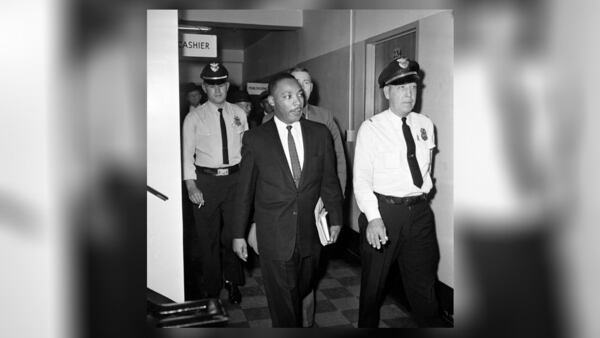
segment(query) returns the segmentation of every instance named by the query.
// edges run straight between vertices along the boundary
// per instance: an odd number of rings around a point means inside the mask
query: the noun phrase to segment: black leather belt
[[[418,203],[428,201],[427,194],[422,194],[417,196],[403,197],[399,197],[383,195],[375,192],[375,194],[380,202],[382,201],[388,204],[396,204],[409,206],[414,205]]]
[[[208,175],[217,176],[226,176],[234,173],[238,171],[239,171],[239,164],[236,164],[236,165],[228,167],[220,168],[212,168],[196,166],[197,169],[200,173]]]

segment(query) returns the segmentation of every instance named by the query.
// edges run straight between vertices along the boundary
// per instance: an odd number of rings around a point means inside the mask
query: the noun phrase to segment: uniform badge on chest
[[[425,129],[423,128],[420,129],[421,134],[421,138],[423,141],[427,141],[428,139],[428,137]]]
[[[239,117],[240,116],[235,115],[234,118],[234,125],[239,126],[237,127],[241,126],[241,121]]]

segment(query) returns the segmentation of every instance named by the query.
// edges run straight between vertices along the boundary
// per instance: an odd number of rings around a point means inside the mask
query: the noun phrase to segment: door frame
[[[415,33],[415,57],[418,61],[419,42],[419,21],[414,22],[392,30],[370,38],[365,41],[365,96],[364,117],[363,121],[373,116],[374,112],[375,97],[374,96],[376,85],[375,62],[375,51],[376,45],[405,35]]]

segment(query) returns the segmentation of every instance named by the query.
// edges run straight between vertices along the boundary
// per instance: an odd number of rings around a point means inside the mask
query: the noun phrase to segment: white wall
[[[454,245],[453,191],[454,193],[453,176],[453,58],[454,53],[453,36],[453,16],[451,12],[447,11],[419,20],[418,45],[418,60],[422,69],[426,72],[424,79],[425,88],[422,95],[422,113],[430,117],[436,126],[437,135],[437,148],[438,152],[435,157],[434,177],[437,193],[431,205],[435,215],[439,246],[442,253],[439,271],[439,278],[450,286],[454,286],[453,260]]]
[[[149,10],[147,16],[147,111],[147,184],[167,196],[168,200],[164,201],[147,192],[147,287],[177,302],[184,302],[183,247],[183,234],[181,178],[181,167],[179,125],[178,30],[177,10]]]

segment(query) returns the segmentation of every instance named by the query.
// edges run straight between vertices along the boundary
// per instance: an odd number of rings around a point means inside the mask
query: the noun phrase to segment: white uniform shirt
[[[368,221],[381,217],[379,211],[377,199],[373,192],[385,195],[399,197],[414,196],[429,192],[433,186],[430,174],[431,149],[435,147],[433,122],[424,115],[412,112],[407,115],[406,123],[410,127],[415,143],[417,159],[423,179],[423,184],[421,188],[414,185],[408,164],[406,152],[406,143],[403,135],[401,118],[388,109],[363,122],[358,132],[355,150],[353,186],[357,203],[361,211],[365,213]]]
[[[215,168],[226,167],[238,164],[241,160],[241,150],[243,133],[248,129],[246,114],[239,106],[225,102],[223,109],[223,115],[227,130],[227,136],[229,163],[223,164],[221,131],[220,122],[220,114],[217,106],[208,101],[206,103],[191,110],[186,116],[184,120],[182,133],[183,143],[183,180],[196,179],[195,165],[204,167]]]
[[[288,144],[288,132],[287,128],[288,124],[285,123],[275,116],[274,120],[284,151],[291,172],[293,173],[290,156]],[[301,169],[303,168],[304,156],[304,152],[302,132],[301,125],[299,121],[292,123],[291,135],[292,134],[298,155]]]

